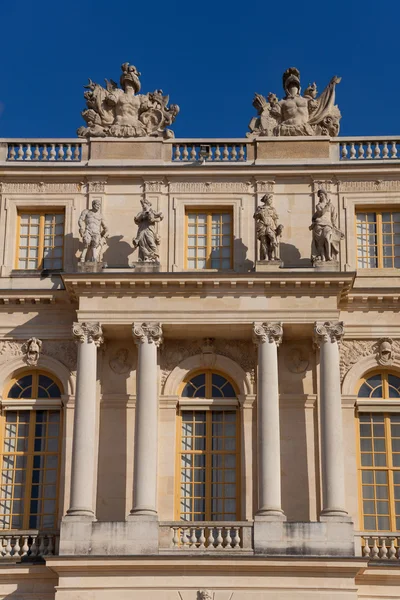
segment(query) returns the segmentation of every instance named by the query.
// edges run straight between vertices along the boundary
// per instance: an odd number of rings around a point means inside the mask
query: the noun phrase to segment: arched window
[[[57,526],[57,512],[61,434],[61,414],[59,409],[51,408],[61,396],[60,384],[56,380],[46,373],[35,371],[21,374],[9,384],[5,391],[4,398],[7,407],[2,418],[2,456],[0,502],[0,529],[28,529],[51,530]],[[15,399],[15,410],[12,404]]]
[[[187,521],[233,521],[239,519],[240,513],[239,499],[240,495],[239,486],[239,422],[237,406],[237,394],[233,383],[220,373],[205,371],[192,376],[184,382],[181,394],[182,399],[178,416],[179,452],[178,482],[179,486],[176,518]]]
[[[362,507],[362,526],[365,531],[399,531],[400,527],[400,413],[388,412],[388,400],[400,400],[400,376],[386,372],[379,372],[367,375],[360,384],[358,395],[359,399],[374,399],[373,412],[363,412],[358,414],[359,426],[359,447],[360,459],[359,463]],[[379,402],[386,405],[379,410]]]

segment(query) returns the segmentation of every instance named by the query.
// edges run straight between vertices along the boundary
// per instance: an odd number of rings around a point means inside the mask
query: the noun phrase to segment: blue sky
[[[291,65],[300,69],[303,91],[309,82],[316,80],[320,93],[334,74],[343,76],[335,97],[342,113],[341,135],[400,135],[400,44],[399,40],[400,0],[338,0],[334,2],[278,0],[274,2],[157,0],[139,2],[135,0],[0,0],[0,12],[2,57],[0,63],[0,137],[74,137],[77,128],[83,123],[79,112],[84,108],[83,87],[89,77],[101,84],[106,76],[118,81],[122,62],[128,61],[136,65],[142,75],[142,93],[161,88],[181,109],[173,128],[177,137],[240,137],[245,135],[248,123],[254,112],[252,101],[255,92],[267,94],[270,90],[282,96],[282,72]]]

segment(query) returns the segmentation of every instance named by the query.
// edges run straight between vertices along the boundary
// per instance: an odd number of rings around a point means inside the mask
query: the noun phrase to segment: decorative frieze
[[[316,180],[312,179],[312,191],[315,193],[322,189],[327,191],[328,192],[332,192],[333,190],[334,182],[331,180]]]
[[[76,338],[82,343],[93,343],[97,346],[100,346],[104,341],[102,329],[99,323],[89,322],[84,322],[80,323],[73,323],[73,333]]]
[[[193,182],[170,182],[169,189],[171,193],[222,193],[226,192],[235,193],[233,192],[246,193],[249,191],[250,182],[230,182],[228,181],[214,182],[191,181]]]
[[[105,180],[97,180],[93,181],[88,181],[87,184],[87,189],[88,193],[103,193],[105,192],[105,188],[107,181]]]
[[[395,361],[400,359],[400,342],[389,338],[382,338],[378,341],[370,340],[346,340],[342,342],[340,350],[340,367],[341,381],[345,376],[352,366],[358,362],[362,358],[368,356],[375,355],[377,365],[388,366],[392,365]]]
[[[158,347],[160,346],[163,340],[162,333],[162,328],[160,323],[135,323],[133,326],[132,331],[135,343],[139,344],[147,342],[148,343],[154,343]]]
[[[224,356],[232,360],[241,366],[248,376],[251,382],[254,383],[255,375],[255,348],[250,342],[238,341],[234,340],[230,341],[226,341],[217,339],[205,338],[207,339],[196,341],[168,340],[165,343],[161,352],[161,383],[163,385],[174,368],[184,360],[192,356],[201,355],[201,364],[206,368],[211,368],[215,363],[217,355]]]
[[[257,193],[264,193],[273,192],[274,184],[275,182],[272,180],[257,180],[256,183],[256,189]]]
[[[76,371],[77,353],[77,347],[73,340],[47,340],[42,342],[39,351],[41,355],[49,356],[62,363],[72,371]],[[22,357],[30,355],[29,362],[26,360],[27,364],[36,365],[39,359],[35,360],[37,355],[32,341],[37,338],[32,338],[26,342],[20,341],[4,340],[0,341],[0,363],[4,363],[18,356]],[[28,343],[30,349],[27,353]]]
[[[339,191],[342,192],[395,192],[400,191],[400,180],[371,180],[369,181],[339,181]]]
[[[316,322],[314,328],[314,341],[315,345],[319,347],[322,342],[340,342],[344,334],[344,325],[342,321],[338,322],[333,322],[327,321],[325,322]]]
[[[270,343],[275,342],[278,347],[282,340],[283,330],[281,322],[266,322],[262,323],[253,323],[253,340],[255,344],[263,343],[268,342]]]
[[[145,193],[160,193],[162,190],[163,180],[159,180],[147,181],[145,179],[144,184],[144,189]]]
[[[74,183],[36,182],[0,182],[0,193],[30,194],[43,193],[47,193],[68,194],[81,192],[83,184],[82,182]]]

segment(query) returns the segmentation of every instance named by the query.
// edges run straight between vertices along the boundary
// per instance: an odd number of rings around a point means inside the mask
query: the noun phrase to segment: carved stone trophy
[[[151,204],[146,198],[141,201],[142,210],[134,217],[135,223],[138,227],[136,236],[133,240],[134,250],[138,249],[138,261],[131,264],[136,271],[147,272],[154,272],[159,271],[160,267],[159,256],[160,237],[156,230],[156,223],[164,219],[162,212],[158,212],[153,209]]]
[[[140,73],[135,66],[125,63],[121,66],[122,73],[120,79],[121,89],[112,79],[106,80],[106,89],[89,79],[89,84],[85,87],[88,91],[84,92],[87,108],[81,113],[87,125],[81,127],[76,131],[79,137],[106,137],[129,138],[144,137],[148,136],[169,138],[174,137],[173,132],[168,128],[174,121],[179,111],[179,105],[171,104],[168,108],[169,96],[164,96],[162,90],[157,90],[152,93],[138,94],[141,88]]]
[[[278,215],[273,203],[273,194],[266,194],[260,199],[264,206],[258,206],[254,215],[256,227],[256,236],[259,241],[259,260],[256,261],[256,271],[274,270],[282,266],[282,262],[280,258],[279,245],[284,225],[278,224]]]
[[[340,242],[344,237],[344,233],[337,228],[337,213],[335,207],[331,202],[326,191],[321,188],[317,193],[319,199],[312,219],[312,223],[309,228],[312,232],[312,239],[311,260],[314,267],[321,270],[339,270],[338,256],[340,247]]]
[[[300,76],[299,70],[291,66],[283,75],[283,88],[286,96],[281,100],[274,94],[270,92],[267,98],[257,93],[252,104],[256,108],[258,115],[252,118],[249,125],[248,137],[271,136],[337,136],[339,132],[341,115],[339,108],[335,103],[335,87],[342,80],[335,75],[318,98],[317,93],[317,87],[315,83],[308,86],[305,91],[303,96],[301,95]]]

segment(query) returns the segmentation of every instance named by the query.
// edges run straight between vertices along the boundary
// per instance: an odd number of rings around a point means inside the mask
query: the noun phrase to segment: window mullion
[[[377,246],[378,268],[383,268],[383,246],[382,223],[382,214],[377,212],[376,214],[377,226]]]
[[[34,455],[35,425],[36,427],[36,411],[32,410],[30,413],[28,435],[28,449],[27,453],[26,476],[24,500],[24,506],[23,529],[29,529],[30,512],[30,508],[32,493],[33,461]]]
[[[42,268],[43,267],[44,257],[44,230],[45,216],[42,212],[42,214],[40,214],[39,227],[39,233],[38,254],[38,268]]]
[[[207,411],[206,414],[206,432],[205,430],[206,438],[205,474],[205,520],[210,522],[211,518],[212,492],[212,411]]]
[[[207,215],[206,222],[206,243],[207,247],[206,252],[206,264],[207,268],[211,268],[211,240],[212,218],[212,213],[208,213]]]
[[[390,527],[391,531],[396,531],[395,514],[394,487],[393,475],[392,452],[391,436],[390,419],[390,414],[384,414],[385,426],[385,431],[387,454],[388,475],[389,515]]]

